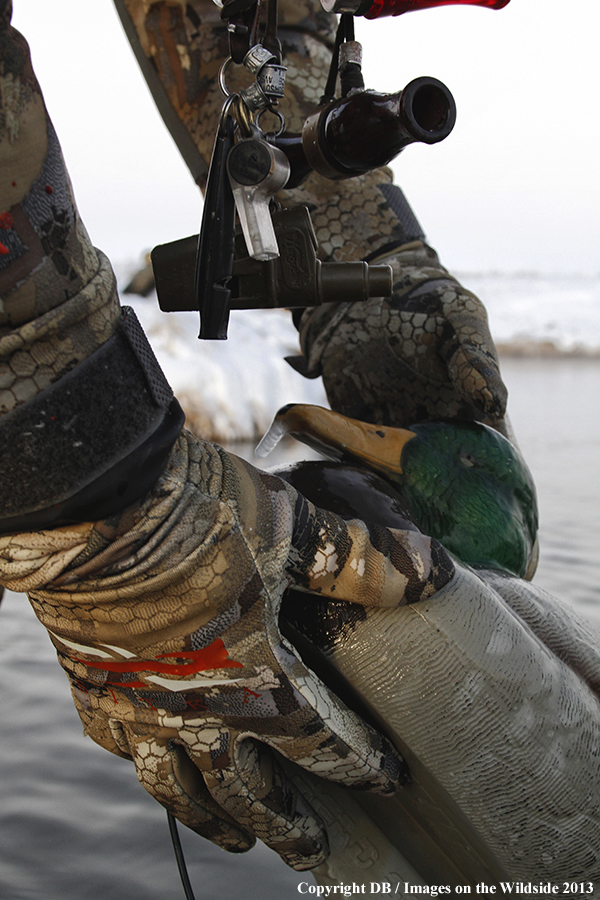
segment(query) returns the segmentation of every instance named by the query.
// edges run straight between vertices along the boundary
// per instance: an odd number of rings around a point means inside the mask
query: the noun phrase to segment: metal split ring
[[[225,80],[225,74],[227,69],[232,61],[232,57],[228,56],[223,62],[219,70],[218,77],[218,83],[221,90],[225,97],[230,97],[234,95],[230,92],[226,85]]]
[[[234,95],[234,100],[235,116],[240,130],[245,137],[249,137],[252,132],[251,128],[252,124],[252,118],[250,110],[240,95]]]
[[[280,111],[271,107],[268,107],[259,111],[258,111],[255,117],[255,123],[260,129],[259,121],[263,114],[267,112],[271,113],[279,119],[280,125],[279,129],[275,133],[270,132],[269,134],[273,134],[274,137],[278,137],[284,132],[285,128],[285,121],[284,117]]]
[[[220,113],[218,129],[221,134],[225,134],[225,122],[227,117],[230,113],[230,109],[235,103],[238,96],[237,94],[228,93]]]

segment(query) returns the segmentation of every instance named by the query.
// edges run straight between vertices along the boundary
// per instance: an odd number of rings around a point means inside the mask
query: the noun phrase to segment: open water
[[[164,811],[139,787],[132,766],[84,739],[64,678],[45,632],[34,618],[23,595],[7,594],[0,610],[0,900],[179,900],[183,896],[171,849]],[[581,359],[506,359],[502,370],[510,391],[511,417],[522,449],[534,473],[538,487],[541,512],[541,560],[536,582],[600,625],[600,361]],[[261,845],[242,857],[226,854],[182,828],[181,832],[197,900],[228,898],[276,900],[297,897],[298,882],[307,879],[284,866],[274,854]]]

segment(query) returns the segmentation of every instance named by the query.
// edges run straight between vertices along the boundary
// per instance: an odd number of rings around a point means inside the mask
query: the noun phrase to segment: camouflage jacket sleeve
[[[439,543],[414,531],[404,532],[367,524],[357,520],[348,521],[316,507],[279,478],[260,471],[239,458],[184,432],[174,448],[167,470],[145,500],[105,520],[39,532],[0,536],[0,579],[10,589],[34,592],[48,588],[61,604],[72,591],[74,607],[113,592],[111,603],[133,601],[139,614],[139,600],[169,584],[183,585],[198,568],[223,570],[202,601],[206,614],[219,614],[232,597],[241,594],[250,575],[240,572],[234,555],[230,559],[224,549],[234,532],[242,540],[253,568],[277,599],[288,585],[337,599],[373,606],[394,606],[427,598],[449,580],[454,569]],[[52,629],[52,618],[45,618],[43,605],[37,611],[48,628]]]

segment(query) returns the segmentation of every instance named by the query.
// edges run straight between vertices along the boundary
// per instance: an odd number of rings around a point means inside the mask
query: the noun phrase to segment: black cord
[[[319,102],[319,106],[329,102],[335,98],[335,91],[338,72],[338,65],[339,49],[345,38],[346,27],[345,18],[343,15],[340,19],[337,30],[327,81],[324,92]]]
[[[345,41],[354,41],[355,37],[354,16],[351,14],[343,14],[340,21],[344,23],[345,37]]]
[[[168,824],[178,869],[182,883],[186,900],[195,900],[194,894],[192,888],[189,878],[177,826],[177,821],[168,809],[167,811]]]
[[[278,37],[278,5],[277,0],[268,0],[267,5],[267,21],[265,33],[262,39],[262,45],[276,55],[277,59],[277,64],[281,64],[282,60],[282,44]]]

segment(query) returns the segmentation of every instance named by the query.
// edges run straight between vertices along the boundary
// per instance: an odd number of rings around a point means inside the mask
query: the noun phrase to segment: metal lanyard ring
[[[237,94],[228,92],[220,114],[218,128],[218,132],[222,137],[225,133],[225,125],[227,117],[230,113],[231,107],[235,105],[238,96]],[[235,120],[237,123],[237,117],[232,116]]]
[[[275,138],[280,136],[285,129],[285,119],[283,115],[279,110],[270,106],[258,111],[255,117],[255,124],[260,128],[259,122],[263,114],[269,112],[279,119],[280,125],[279,129],[273,133],[270,132]]]
[[[225,97],[229,97],[234,96],[229,90],[226,85],[225,80],[225,74],[227,69],[232,61],[232,57],[228,55],[223,62],[219,70],[218,77],[218,83],[222,93]]]

